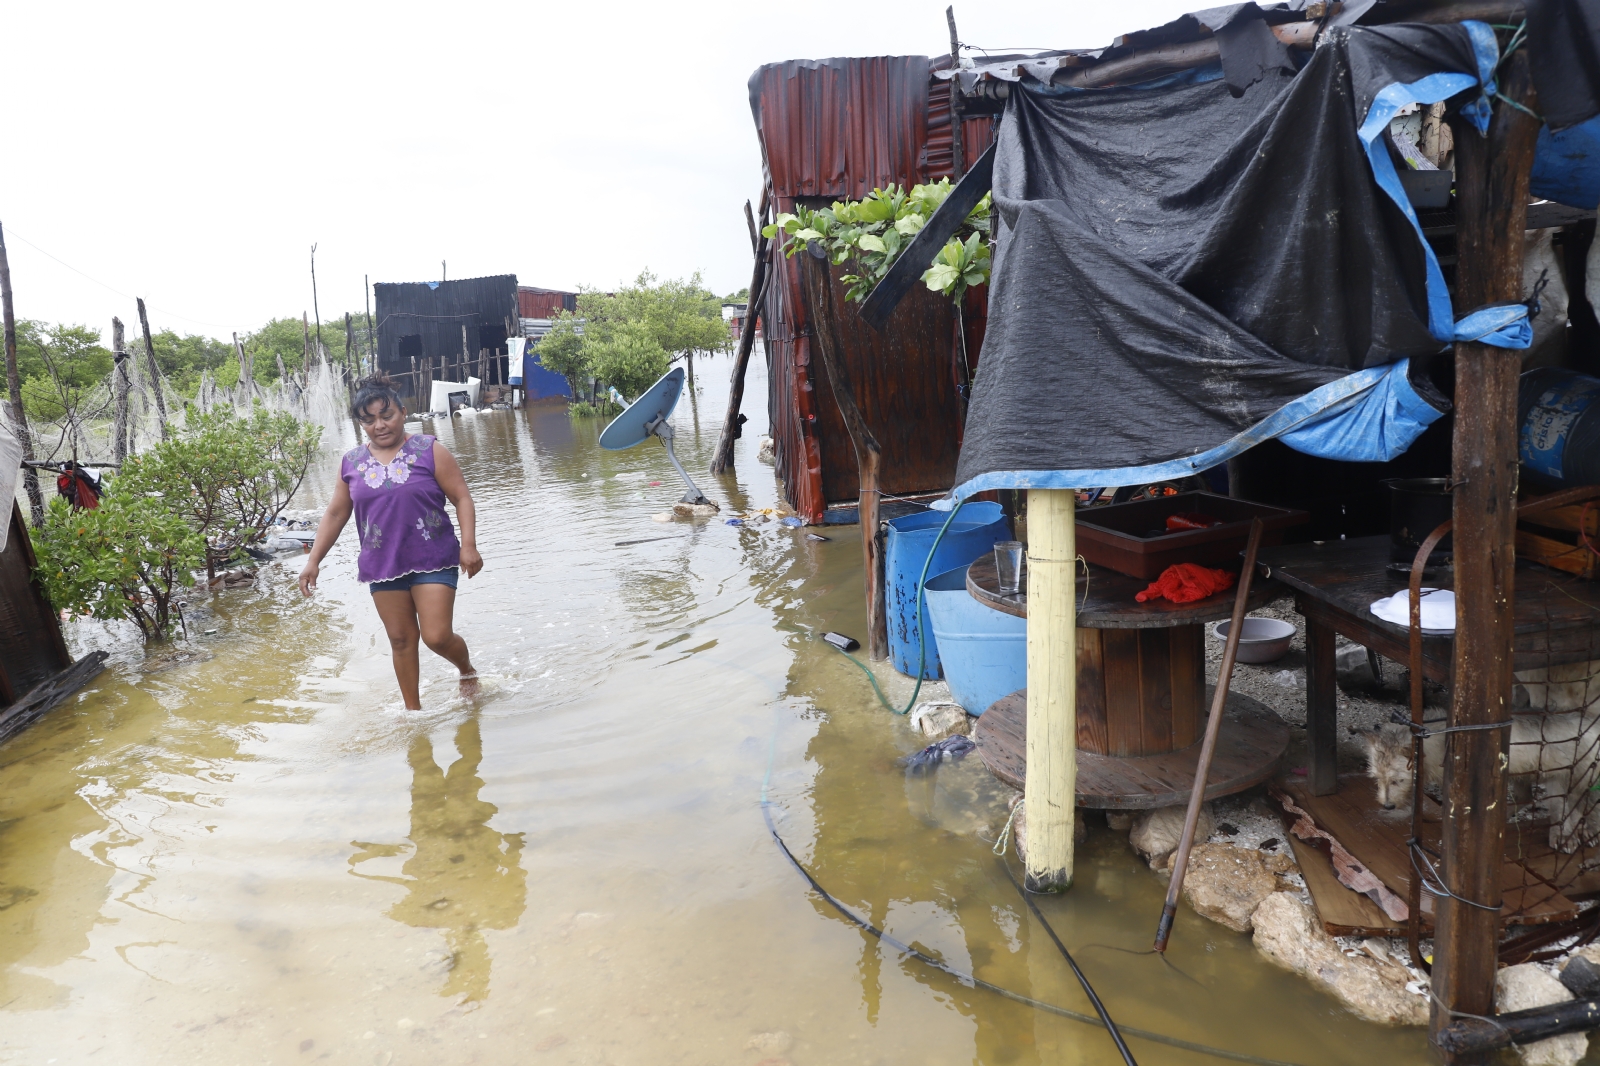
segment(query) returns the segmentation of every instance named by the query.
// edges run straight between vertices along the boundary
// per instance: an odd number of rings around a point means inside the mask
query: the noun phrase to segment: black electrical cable
[[[964,972],[895,939],[857,915],[829,893],[797,859],[778,832],[771,816],[771,803],[763,799],[762,811],[769,833],[793,866],[817,893],[846,919],[872,936],[938,971],[1012,1001],[1052,1014],[1096,1026],[1105,1026],[1100,1018],[1027,997]],[[1121,1031],[1143,1040],[1221,1059],[1257,1066],[1300,1066],[1298,1064],[1221,1049],[1138,1028],[1122,1027]]]
[[[1091,984],[1031,896],[1017,880],[1003,857],[999,860],[1007,876],[1034,916],[1040,922],[1081,985],[1099,1017],[1111,1036],[1127,1066],[1137,1066],[1135,1059]]]

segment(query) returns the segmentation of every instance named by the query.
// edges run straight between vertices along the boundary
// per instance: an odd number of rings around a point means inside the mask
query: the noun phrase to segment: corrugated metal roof
[[[949,61],[915,56],[783,62],[760,67],[749,80],[752,105],[776,210],[791,210],[796,198],[860,198],[878,186],[915,184],[952,175],[949,85],[932,80],[932,71]],[[907,314],[928,319],[917,328],[890,329],[883,336],[854,332],[842,355],[857,387],[864,414],[887,444],[882,491],[902,494],[947,488],[953,475],[958,430],[952,360],[954,335],[948,303],[927,295],[906,301]],[[777,470],[790,503],[811,522],[820,522],[827,504],[855,498],[857,487],[854,450],[819,363],[811,359],[811,333],[797,261],[770,250],[771,281],[760,314],[769,365],[769,409],[772,435],[777,443]],[[969,166],[993,140],[994,118],[982,114],[963,122],[964,150]],[[975,365],[984,327],[981,293],[968,300],[968,338]]]

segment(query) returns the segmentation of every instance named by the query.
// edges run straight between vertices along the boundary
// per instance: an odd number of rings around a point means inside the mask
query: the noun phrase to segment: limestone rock
[[[712,502],[692,504],[681,502],[674,504],[673,512],[678,518],[708,517],[716,515],[720,510],[720,506]]]
[[[1366,956],[1347,957],[1326,933],[1312,908],[1289,893],[1273,892],[1262,901],[1252,916],[1255,946],[1270,960],[1304,977],[1339,1000],[1348,1010],[1369,1021],[1394,1025],[1425,1025],[1428,1018],[1428,999],[1405,989],[1410,974],[1403,967]]]
[[[1129,832],[1136,817],[1136,812],[1131,811],[1109,810],[1106,813],[1106,819],[1109,827],[1113,830],[1119,832]]]
[[[1202,843],[1194,846],[1189,855],[1189,865],[1183,881],[1184,896],[1196,912],[1237,932],[1251,932],[1253,911],[1277,889],[1277,878],[1267,866],[1260,851],[1231,844]]]
[[[1186,806],[1176,806],[1140,812],[1136,817],[1130,830],[1130,843],[1138,853],[1148,861],[1153,868],[1160,869],[1166,866],[1165,860],[1178,847],[1186,815]],[[1195,840],[1204,842],[1216,828],[1210,803],[1201,806],[1196,829]]]
[[[775,462],[775,442],[771,436],[763,436],[759,439],[757,457],[758,461],[769,463]]]
[[[965,710],[957,704],[949,702],[929,702],[918,705],[910,715],[910,724],[913,729],[932,739],[940,739],[953,735],[970,735],[971,725]]]
[[[1572,1000],[1572,993],[1542,967],[1530,962],[1500,969],[1496,974],[1495,989],[1496,1011],[1502,1013],[1551,1005]],[[1528,1066],[1573,1066],[1584,1058],[1587,1051],[1587,1036],[1582,1033],[1569,1033],[1517,1047],[1522,1062]]]
[[[781,1054],[790,1050],[793,1045],[793,1039],[791,1035],[781,1029],[757,1034],[748,1041],[745,1047],[747,1051],[770,1055]]]
[[[651,515],[652,520],[661,523],[667,523],[673,521],[675,516],[674,512],[670,511],[665,511]]]

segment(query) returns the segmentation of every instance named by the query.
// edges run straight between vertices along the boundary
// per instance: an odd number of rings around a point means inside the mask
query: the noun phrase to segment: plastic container
[[[885,606],[891,664],[902,673],[915,677],[919,660],[919,621],[926,620],[926,604],[917,594],[917,584],[926,563],[929,578],[968,563],[991,550],[994,542],[1011,539],[1009,528],[998,503],[976,502],[962,506],[929,564],[929,554],[949,513],[941,511],[925,511],[889,520],[885,552]],[[941,677],[938,649],[930,629],[922,678],[930,680]]]
[[[938,646],[943,673],[955,701],[970,714],[979,715],[997,701],[1026,686],[1026,620],[992,609],[973,598],[966,588],[967,564],[928,579],[925,592],[931,631]]]
[[[1563,369],[1545,367],[1522,373],[1519,385],[1519,455],[1523,472],[1534,482],[1554,488],[1600,483],[1600,406],[1594,402],[1600,395],[1600,379]]]
[[[1194,491],[1137,502],[1082,508],[1076,514],[1077,549],[1087,562],[1144,580],[1153,580],[1174,563],[1189,562],[1236,569],[1248,538],[1251,520],[1260,516],[1264,525],[1262,547],[1282,544],[1285,529],[1309,522],[1308,512],[1277,507],[1200,491]],[[1168,515],[1195,511],[1219,520],[1218,526],[1172,532],[1164,523]]]
[[[1246,617],[1242,623],[1240,639],[1235,659],[1240,663],[1259,664],[1271,663],[1283,657],[1288,651],[1298,628],[1291,623],[1279,619]],[[1232,623],[1230,619],[1216,623],[1213,636],[1220,642],[1226,641]]]

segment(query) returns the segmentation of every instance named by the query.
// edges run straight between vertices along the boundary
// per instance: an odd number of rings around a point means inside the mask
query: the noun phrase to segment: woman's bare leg
[[[372,594],[374,603],[391,643],[393,666],[405,706],[409,710],[420,710],[419,680],[419,628],[416,609],[410,593],[402,590],[376,592]]]
[[[461,636],[453,631],[453,609],[456,590],[447,585],[430,583],[414,585],[411,592],[423,642],[433,651],[455,665],[461,675],[460,692],[462,696],[475,696],[479,688],[475,670],[471,663],[467,644]]]

